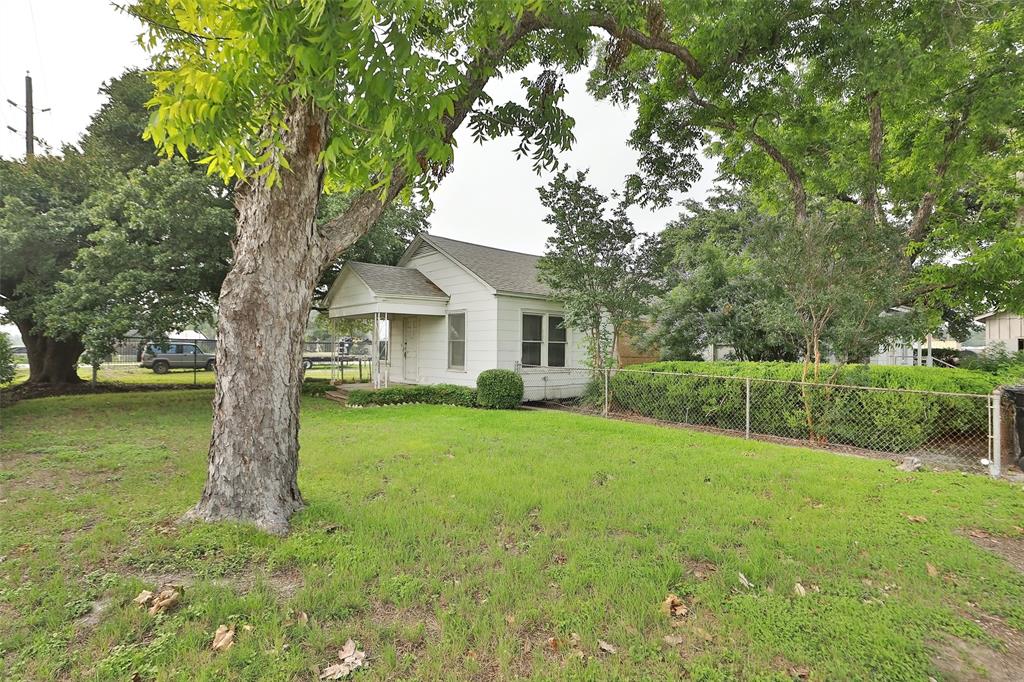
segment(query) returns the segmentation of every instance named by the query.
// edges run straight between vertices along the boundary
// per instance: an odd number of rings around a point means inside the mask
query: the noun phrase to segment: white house
[[[494,368],[518,370],[523,374],[527,400],[577,396],[590,378],[590,373],[576,368],[584,367],[586,356],[582,333],[563,327],[563,306],[552,298],[551,291],[537,279],[538,256],[499,249],[421,233],[412,241],[397,266],[346,262],[326,296],[330,318],[371,318],[378,338],[375,379],[378,384],[396,383],[419,384],[448,383],[473,386],[480,372]]]
[[[1024,351],[1024,317],[1007,312],[995,311],[979,317],[975,320],[985,325],[985,346],[1002,345],[1008,352]]]

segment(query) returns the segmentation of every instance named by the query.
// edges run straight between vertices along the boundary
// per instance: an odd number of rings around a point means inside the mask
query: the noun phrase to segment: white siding
[[[443,317],[421,317],[419,328],[419,383],[451,383],[473,386],[480,372],[497,366],[497,305],[493,290],[467,271],[425,243],[406,261],[405,266],[416,268],[450,296],[448,311],[466,313],[466,366],[464,370],[447,369],[447,319]],[[391,376],[398,377],[399,373],[395,372]]]
[[[556,368],[540,367],[523,369],[526,400],[537,400],[579,396],[590,379],[589,373],[570,369],[585,367],[587,358],[584,334],[576,330],[567,329],[566,368]],[[521,361],[522,345],[522,314],[529,313],[563,314],[563,306],[559,303],[547,300],[519,296],[499,294],[497,298],[498,321],[497,326],[497,367],[503,369],[514,369],[517,362]]]
[[[328,308],[351,307],[370,304],[375,302],[369,289],[363,281],[350,270],[345,270],[341,276],[342,280],[332,287],[327,303]],[[332,311],[331,316],[336,316],[338,313]]]
[[[986,345],[1002,344],[1010,353],[1017,351],[1020,339],[1024,339],[1024,317],[1006,312],[991,316],[985,320],[986,330]]]

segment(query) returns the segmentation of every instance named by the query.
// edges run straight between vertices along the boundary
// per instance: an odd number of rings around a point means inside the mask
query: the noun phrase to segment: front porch
[[[369,388],[380,388],[396,384],[429,383],[430,367],[428,356],[421,348],[434,353],[443,349],[447,308],[450,297],[416,269],[351,262],[346,263],[327,296],[330,319],[367,320],[371,328],[371,362]]]

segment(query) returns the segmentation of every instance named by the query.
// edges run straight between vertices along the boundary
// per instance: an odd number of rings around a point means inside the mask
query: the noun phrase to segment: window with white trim
[[[466,315],[463,311],[459,313],[449,313],[447,317],[448,325],[448,369],[465,370],[466,344]]]
[[[553,367],[565,367],[567,352],[567,332],[562,315],[535,313],[522,313],[521,364],[528,367],[544,366]]]
[[[547,366],[554,367],[566,367],[566,360],[567,332],[564,326],[564,317],[549,314],[548,319],[547,362]]]

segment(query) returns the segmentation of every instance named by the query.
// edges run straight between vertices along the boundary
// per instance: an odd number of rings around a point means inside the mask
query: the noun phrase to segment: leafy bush
[[[514,371],[499,369],[493,369],[481,372],[477,380],[477,403],[480,407],[502,409],[515,409],[522,403],[524,392],[524,384],[521,376]]]
[[[803,368],[800,363],[703,362],[661,362],[635,366],[631,369],[680,374],[650,374],[626,371],[613,374],[610,389],[615,406],[649,417],[726,429],[743,429],[746,415],[745,377],[755,379],[751,385],[751,430],[756,433],[850,445],[864,448],[898,452],[916,448],[937,436],[977,433],[978,425],[987,424],[987,401],[966,396],[846,389],[841,386],[907,389],[936,392],[987,395],[1000,384],[999,377],[979,372],[941,368],[873,366],[855,365],[823,368],[823,376],[832,378],[832,384],[800,385],[801,380]]]
[[[982,352],[975,356],[964,358],[962,367],[969,369],[996,374],[1005,379],[1007,383],[1018,383],[1024,376],[1024,351],[1019,351],[1012,353],[1006,349],[1005,345],[1000,343],[987,346]]]
[[[305,378],[302,384],[301,393],[305,395],[320,397],[332,389],[332,385],[329,379],[323,378]]]
[[[348,404],[357,406],[370,405],[388,405],[410,403],[440,404],[472,407],[476,407],[476,390],[468,387],[449,384],[436,384],[434,385],[397,386],[376,390],[355,390],[350,392],[348,396]]]
[[[15,363],[12,345],[9,337],[7,333],[0,333],[0,385],[5,385],[13,381],[15,374]]]

